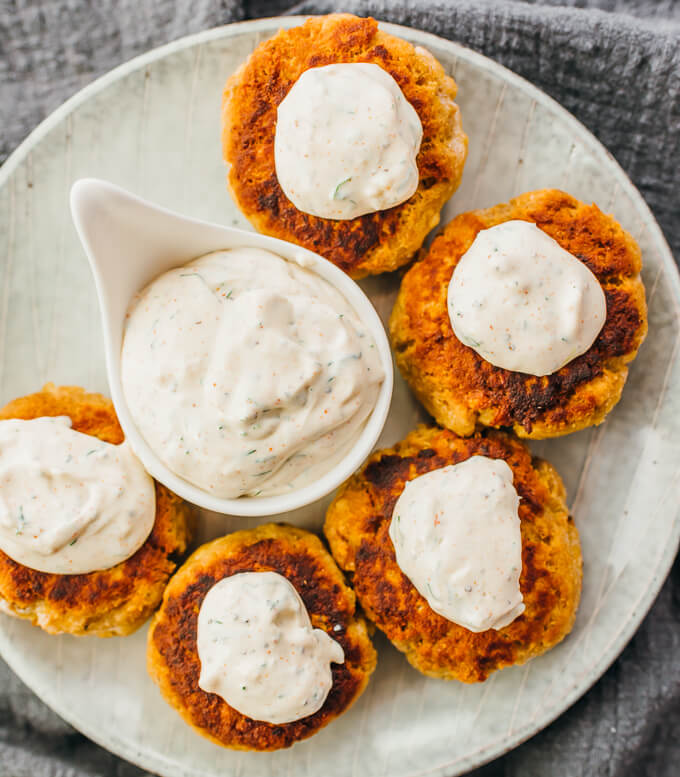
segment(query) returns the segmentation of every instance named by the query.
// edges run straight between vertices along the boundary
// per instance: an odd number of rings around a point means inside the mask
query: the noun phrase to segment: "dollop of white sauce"
[[[504,628],[525,610],[519,586],[522,563],[522,546],[518,513],[519,497],[513,485],[513,473],[505,461],[481,456],[474,456],[460,463],[433,470],[407,483],[394,508],[389,529],[398,565],[433,610],[449,620],[473,632]]]
[[[207,593],[200,608],[198,618],[197,648],[201,666],[199,685],[205,691],[218,694],[233,708],[252,719],[281,724],[307,717],[320,709],[331,689],[333,681],[330,663],[344,663],[344,652],[340,644],[322,630],[312,627],[308,611],[296,590],[286,578],[275,572],[244,572],[225,578],[214,585]]]
[[[306,70],[295,83],[278,108],[275,142],[275,163],[278,180],[284,192],[298,210],[324,218],[340,220],[353,218],[401,204],[415,193],[420,179],[416,159],[422,139],[422,124],[414,108],[406,99],[394,78],[378,65],[369,63],[350,63],[324,66]]]
[[[153,481],[126,444],[113,445],[74,430],[69,417],[44,417],[31,420],[0,420],[0,549],[18,563],[41,572],[61,574],[82,574],[110,568],[132,556],[149,536],[155,521],[155,493]]]
[[[591,347],[604,325],[606,318],[606,299],[600,283],[587,266],[534,224],[519,220],[512,220],[479,232],[455,268],[448,289],[449,316],[456,337],[464,344],[472,348],[487,361],[501,368],[538,376],[552,374]]]
[[[212,253],[158,277],[139,295],[129,311],[122,352],[122,386],[132,417],[151,448],[173,472],[208,492],[223,498],[279,494],[312,482],[332,468],[355,445],[374,406],[385,374],[373,339],[343,295],[320,276],[265,250],[241,248]]]

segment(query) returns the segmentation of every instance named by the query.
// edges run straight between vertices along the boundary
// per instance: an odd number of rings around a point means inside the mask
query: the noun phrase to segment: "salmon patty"
[[[324,256],[355,278],[393,270],[410,261],[420,248],[428,232],[439,223],[439,211],[459,185],[467,152],[467,139],[462,130],[459,108],[454,101],[458,87],[429,52],[380,30],[375,20],[341,13],[312,18],[299,27],[279,31],[273,38],[259,45],[244,64],[228,79],[223,95],[222,122],[223,156],[230,166],[229,187],[238,206],[258,231],[298,244]],[[393,77],[420,118],[424,132],[417,160],[419,183],[414,196],[398,206],[352,219],[339,221],[317,217],[298,210],[283,192],[276,175],[274,145],[278,106],[304,71],[329,64],[357,62],[377,64]]]
[[[478,426],[511,427],[519,437],[539,439],[560,436],[600,423],[619,400],[627,377],[629,363],[634,359],[647,331],[647,313],[644,287],[640,278],[641,252],[634,239],[609,215],[558,190],[542,190],[523,194],[506,204],[458,215],[434,241],[428,254],[405,274],[390,321],[390,331],[397,364],[411,388],[437,422],[459,434],[470,435]],[[448,287],[453,271],[480,231],[511,220],[531,221],[589,268],[601,284],[606,299],[607,313],[605,324],[591,348],[551,375],[539,377],[500,368],[483,359],[474,349],[462,343],[452,331],[447,303]]]
[[[56,574],[41,572],[19,564],[0,550],[0,610],[17,617],[26,619],[50,633],[65,633],[103,637],[127,635],[139,628],[159,605],[165,587],[188,543],[192,519],[189,508],[182,500],[159,483],[155,483],[156,516],[152,531],[144,543],[131,557],[111,568],[83,574]],[[111,401],[99,394],[89,393],[78,387],[57,387],[48,383],[41,391],[12,401],[0,411],[0,420],[63,416],[70,416],[74,430],[116,445],[125,440]]]
[[[355,597],[329,553],[315,535],[290,526],[269,524],[254,529],[239,531],[205,544],[193,553],[171,580],[164,594],[162,606],[153,619],[149,633],[147,659],[148,671],[169,703],[192,728],[215,743],[234,749],[264,751],[280,749],[311,736],[349,708],[363,691],[376,664],[376,654],[368,635],[365,620],[356,613]],[[197,646],[197,627],[199,610],[208,591],[221,580],[237,573],[272,571],[284,576],[295,588],[308,610],[312,626],[323,630],[341,645],[346,660],[341,664],[332,664],[333,685],[322,707],[311,716],[283,724],[276,724],[255,720],[237,711],[218,695],[204,691],[198,685],[201,667]]]
[[[429,676],[472,683],[484,680],[494,671],[526,661],[549,650],[568,634],[573,625],[581,591],[582,563],[578,533],[566,507],[564,486],[553,466],[533,457],[523,443],[504,433],[490,430],[463,439],[447,430],[420,426],[393,448],[373,453],[363,468],[343,485],[327,513],[324,530],[337,563],[351,575],[357,597],[368,618],[378,626],[416,669]],[[513,472],[514,486],[520,498],[519,514],[522,543],[522,569],[519,583],[525,607],[524,612],[505,628],[474,633],[434,612],[397,564],[394,547],[388,532],[394,506],[408,481],[433,470],[464,461],[474,455],[505,460]]]

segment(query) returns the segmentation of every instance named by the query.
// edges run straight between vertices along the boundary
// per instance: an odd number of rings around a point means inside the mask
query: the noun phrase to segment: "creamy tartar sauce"
[[[376,401],[384,375],[376,344],[343,295],[320,276],[265,250],[241,248],[212,253],[160,276],[141,292],[129,311],[122,352],[122,384],[129,410],[146,442],[172,471],[199,487],[222,498],[278,494],[314,481],[333,467],[356,442]]]
[[[552,374],[592,346],[606,321],[606,299],[600,283],[587,266],[534,224],[519,220],[511,220],[480,232],[455,268],[448,289],[449,316],[455,334],[462,343],[472,348],[487,361],[501,368],[538,376]]]
[[[398,565],[433,610],[449,620],[473,632],[504,628],[524,611],[523,598],[518,584],[522,567],[520,523],[518,515],[519,497],[513,485],[513,472],[504,460],[474,456],[462,462],[431,471],[407,483],[394,508],[389,531],[395,550]]]
[[[298,210],[324,218],[342,220],[393,207],[409,199],[417,190],[419,175],[416,160],[422,138],[422,125],[414,108],[406,99],[394,78],[378,65],[367,63],[350,63],[325,66],[306,70],[295,83],[279,106],[275,137],[275,162],[277,178],[284,192]]]
[[[61,574],[81,574],[110,568],[132,556],[143,544],[152,530],[155,518],[155,493],[153,481],[126,444],[113,445],[74,430],[68,417],[44,417],[31,420],[0,420],[0,548],[17,563],[42,572]]]
[[[297,591],[285,577],[275,572],[244,572],[222,579],[209,590],[200,608],[198,618],[197,648],[201,666],[199,685],[205,691],[218,694],[232,707],[250,718],[276,724],[291,722],[311,715],[321,708],[333,684],[330,663],[344,663],[344,652],[340,644],[322,630],[312,627],[308,612]]]

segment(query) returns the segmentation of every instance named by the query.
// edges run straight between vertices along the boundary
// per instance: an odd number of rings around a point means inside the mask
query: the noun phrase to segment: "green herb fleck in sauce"
[[[352,180],[351,176],[339,182],[336,186],[332,196],[333,200],[343,199],[339,195],[339,191],[342,186]]]

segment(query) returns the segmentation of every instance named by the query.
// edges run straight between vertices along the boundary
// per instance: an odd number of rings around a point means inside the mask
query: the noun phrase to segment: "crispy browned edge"
[[[459,185],[467,152],[467,139],[462,129],[459,108],[454,102],[457,86],[429,52],[379,30],[375,20],[341,13],[312,18],[299,27],[281,31],[258,46],[245,63],[226,81],[222,106],[222,136],[224,160],[230,165],[229,189],[245,215],[260,232],[294,242],[319,253],[356,278],[396,269],[413,258],[429,231],[439,222],[439,211]],[[275,173],[274,142],[277,108],[299,76],[309,68],[340,62],[368,62],[378,64],[393,76],[420,117],[423,127],[423,139],[417,161],[420,177],[419,189],[407,202],[387,210],[344,221],[325,220],[297,210],[283,193]]]
[[[161,608],[154,617],[149,632],[147,662],[149,672],[168,702],[192,728],[215,743],[234,749],[266,751],[287,747],[312,735],[348,709],[363,691],[376,664],[376,654],[368,635],[365,621],[356,611],[355,596],[331,556],[316,536],[300,529],[280,524],[267,524],[254,529],[239,531],[206,544],[196,550],[172,578],[164,594]],[[254,720],[234,710],[218,695],[203,691],[198,685],[200,666],[196,643],[198,611],[208,590],[222,578],[244,571],[274,571],[286,577],[298,591],[309,613],[313,626],[322,629],[339,642],[344,651],[345,663],[332,665],[333,686],[322,708],[314,714],[301,720],[279,725]]]
[[[609,215],[604,214],[594,205],[588,205],[559,190],[541,190],[521,195],[505,204],[462,214],[455,218],[434,241],[428,254],[406,273],[390,319],[390,331],[397,364],[418,398],[440,424],[462,435],[471,434],[477,426],[511,427],[518,436],[538,439],[558,436],[601,423],[620,397],[628,372],[627,364],[634,359],[647,331],[647,313],[644,287],[640,278],[641,256],[637,242]],[[455,266],[480,231],[513,218],[533,222],[586,265],[599,279],[607,300],[607,320],[596,341],[589,350],[552,375],[537,377],[497,368],[455,337],[450,323],[447,304],[448,284]]]
[[[132,557],[110,569],[77,575],[62,575],[40,572],[18,564],[0,550],[0,609],[11,615],[26,619],[48,632],[105,637],[126,635],[140,627],[157,607],[167,582],[177,565],[177,559],[186,550],[193,518],[184,502],[160,484],[156,483],[156,519],[151,533],[143,545]],[[113,444],[120,444],[124,438],[111,401],[99,394],[88,393],[80,387],[70,386],[57,387],[48,383],[39,392],[13,400],[0,411],[0,419],[30,419],[42,416],[69,415],[75,430]]]
[[[471,682],[484,681],[493,671],[523,662],[542,653],[561,641],[573,626],[581,591],[582,563],[578,534],[565,504],[565,491],[561,480],[551,464],[534,458],[522,443],[505,433],[490,430],[464,439],[447,430],[420,426],[394,447],[373,454],[363,468],[343,485],[328,511],[324,530],[337,563],[350,574],[357,597],[368,618],[380,628],[413,666],[428,676]],[[513,471],[515,487],[521,499],[519,508],[522,542],[522,569],[520,585],[526,610],[505,629],[474,633],[435,613],[399,568],[388,532],[393,508],[407,481],[439,467],[461,462],[474,454],[504,459]]]

